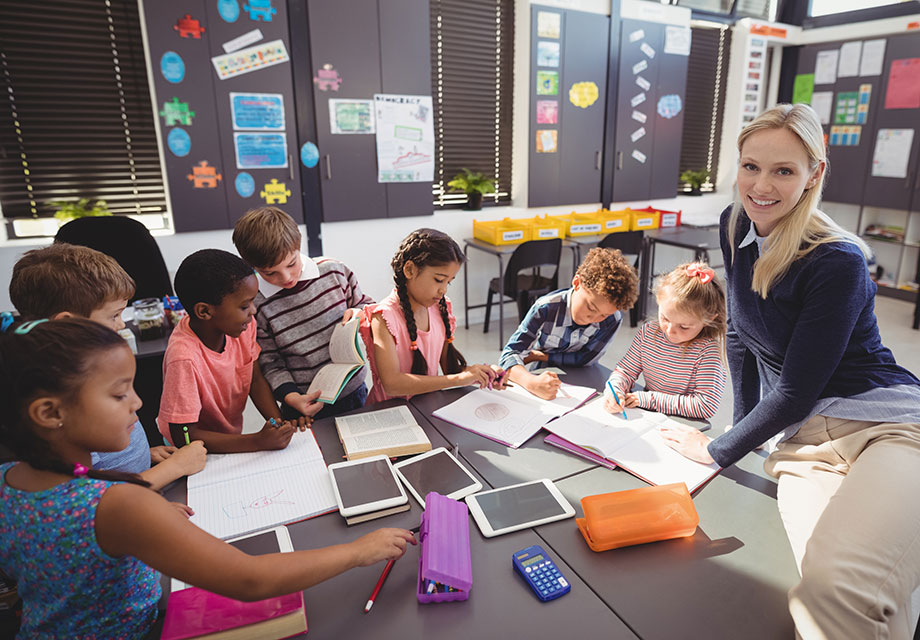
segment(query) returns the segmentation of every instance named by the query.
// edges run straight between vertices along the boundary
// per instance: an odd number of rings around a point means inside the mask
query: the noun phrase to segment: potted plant
[[[468,196],[468,210],[481,210],[483,194],[496,192],[494,181],[480,172],[473,172],[465,168],[446,184],[454,191],[460,191],[465,192]]]
[[[50,201],[49,205],[56,207],[57,210],[54,216],[57,219],[63,224],[71,220],[84,217],[107,216],[113,215],[108,209],[105,200],[97,200],[91,206],[89,198],[81,198],[75,202],[67,200],[60,200]]]
[[[708,181],[710,174],[709,170],[704,169],[702,170],[685,170],[680,175],[680,181],[690,186],[690,190],[687,195],[701,196],[701,186]]]

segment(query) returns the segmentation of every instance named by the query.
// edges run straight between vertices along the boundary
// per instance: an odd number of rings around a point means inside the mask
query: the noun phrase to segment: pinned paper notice
[[[874,40],[868,40],[863,43],[862,56],[859,73],[860,76],[878,76],[882,74],[886,43],[886,39],[878,39]]]
[[[640,45],[640,49],[649,59],[654,58],[656,53],[654,49],[649,45],[645,41]]]
[[[643,29],[639,29],[634,31],[629,34],[629,41],[632,43],[642,39],[646,36]]]
[[[635,159],[639,162],[643,164],[646,162],[647,158],[645,154],[638,150],[632,150],[631,157]]]
[[[912,146],[914,129],[879,129],[873,156],[871,176],[880,177],[905,178],[907,174],[908,163]]]
[[[839,50],[835,49],[834,50],[822,51],[817,54],[814,77],[814,85],[833,84],[836,82],[836,78]]]
[[[630,101],[632,107],[635,107],[642,103],[646,100],[646,93],[640,93],[633,97]]]
[[[681,26],[667,25],[665,37],[664,53],[685,56],[689,56],[691,45],[691,31],[689,27]]]
[[[643,113],[633,109],[631,118],[641,123],[645,123],[647,120],[647,116]]]
[[[643,77],[639,76],[635,78],[635,82],[639,87],[643,89],[643,91],[648,91],[652,85]]]
[[[263,34],[259,29],[255,29],[229,41],[222,44],[222,47],[227,54],[237,50],[260,41],[263,39]]]
[[[536,132],[537,142],[537,153],[555,153],[557,145],[557,130],[539,130]]]
[[[647,61],[644,59],[633,65],[632,70],[633,74],[636,75],[647,69],[648,65]]]
[[[640,128],[633,132],[630,136],[633,143],[637,141],[646,135],[646,131],[644,127],[640,127]]]
[[[811,105],[818,115],[820,119],[821,124],[825,125],[830,124],[832,105],[833,107],[833,92],[814,92],[811,97]]]
[[[863,44],[862,41],[844,43],[841,47],[839,57],[837,76],[839,78],[858,76],[859,70],[861,53]]]

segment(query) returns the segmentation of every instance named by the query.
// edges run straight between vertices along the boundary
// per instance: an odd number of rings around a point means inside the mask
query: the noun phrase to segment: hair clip
[[[75,463],[74,466],[73,474],[75,477],[86,476],[89,472],[90,469],[80,463]]]
[[[35,320],[27,322],[14,329],[14,333],[18,335],[24,335],[28,333],[36,326],[43,323],[49,320],[45,318],[43,319]]]
[[[410,350],[412,351],[416,351],[418,350],[418,346],[416,341],[414,340],[410,342]]]
[[[687,265],[685,272],[688,277],[698,277],[703,285],[709,282],[714,278],[715,274],[713,270],[707,267],[704,267],[697,263]]]
[[[448,338],[447,337],[446,341],[449,345],[450,344],[454,342],[454,337],[452,336]]]
[[[5,311],[0,314],[0,333],[5,333],[9,327],[13,324],[14,320],[13,314],[9,311]]]

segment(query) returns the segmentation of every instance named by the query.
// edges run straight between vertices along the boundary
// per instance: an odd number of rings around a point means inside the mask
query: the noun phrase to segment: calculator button
[[[527,573],[531,573],[532,571],[533,570],[529,567],[528,566],[525,570]]]
[[[567,581],[564,578],[560,577],[559,576],[558,581],[559,585],[561,585],[561,587],[567,587],[568,585]]]

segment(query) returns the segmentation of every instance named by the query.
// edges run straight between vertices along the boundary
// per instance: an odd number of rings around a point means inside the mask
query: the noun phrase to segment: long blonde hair
[[[817,113],[807,104],[780,104],[764,112],[741,131],[737,141],[739,155],[746,140],[757,132],[770,129],[786,129],[797,136],[808,156],[810,171],[816,171],[821,163],[825,162],[825,169],[812,187],[806,189],[791,211],[780,220],[768,237],[767,248],[754,264],[752,287],[762,298],[766,298],[771,287],[785,275],[792,263],[808,254],[820,244],[843,241],[857,245],[867,258],[872,254],[869,248],[858,236],[843,229],[827,215],[817,209],[828,168],[823,131]],[[738,191],[727,226],[733,261],[736,248],[735,233],[742,206]]]

